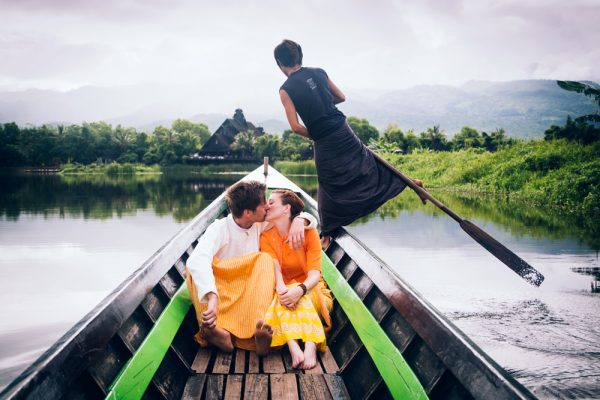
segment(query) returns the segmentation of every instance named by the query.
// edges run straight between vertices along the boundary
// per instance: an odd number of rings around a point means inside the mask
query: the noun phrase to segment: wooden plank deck
[[[223,354],[214,349],[205,349],[199,348],[191,368],[191,374],[187,381],[182,398],[186,400],[197,399],[255,399],[259,400],[278,399],[292,400],[305,399],[351,399],[342,379],[338,374],[339,368],[329,350],[325,354],[318,353],[318,360],[316,368],[307,371],[291,368],[291,359],[287,348],[273,351],[266,357],[258,357],[255,352],[236,349],[232,354]]]

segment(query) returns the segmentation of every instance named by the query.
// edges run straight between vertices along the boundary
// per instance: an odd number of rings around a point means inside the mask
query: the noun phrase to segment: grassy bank
[[[87,165],[72,163],[61,165],[59,173],[66,175],[104,174],[109,175],[123,175],[146,174],[157,174],[161,173],[160,166],[157,165],[147,166],[143,164],[123,163],[118,163],[114,162],[109,164],[97,164],[95,163]]]
[[[280,172],[285,175],[316,175],[316,170],[315,165],[313,160],[308,160],[304,161],[276,161],[273,166]]]
[[[547,205],[563,208],[565,211],[579,213],[591,218],[600,218],[600,143],[585,146],[575,143],[563,141],[530,141],[502,149],[494,153],[474,150],[466,150],[455,152],[419,152],[406,156],[384,155],[396,166],[410,176],[421,178],[430,186],[463,191],[485,192],[540,205]]]
[[[409,176],[423,179],[427,186],[446,190],[497,195],[508,199],[532,204],[550,206],[596,220],[600,219],[600,143],[585,146],[577,143],[561,140],[551,141],[535,140],[515,144],[492,153],[479,149],[474,149],[449,152],[417,151],[408,155],[385,154],[381,155]],[[313,161],[293,162],[279,161],[274,166],[284,174],[316,174]]]

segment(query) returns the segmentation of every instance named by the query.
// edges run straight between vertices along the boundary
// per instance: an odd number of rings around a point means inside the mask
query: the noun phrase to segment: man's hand
[[[292,222],[287,238],[285,242],[289,244],[290,248],[297,250],[303,248],[305,243],[305,229],[306,219],[299,217],[295,217]]]
[[[211,329],[216,327],[217,316],[218,302],[218,298],[216,294],[212,292],[207,294],[208,300],[207,310],[202,313],[202,325],[203,327]]]
[[[285,293],[279,297],[280,304],[289,309],[294,310],[299,300],[303,295],[303,291],[299,286],[294,288],[290,289]]]

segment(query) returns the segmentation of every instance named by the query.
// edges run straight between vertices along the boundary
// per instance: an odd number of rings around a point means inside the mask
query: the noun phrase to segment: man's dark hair
[[[225,194],[225,196],[228,206],[234,217],[240,218],[245,210],[255,211],[257,207],[265,202],[265,197],[266,187],[263,183],[256,181],[240,181],[228,188]]]
[[[286,67],[291,67],[297,64],[302,65],[302,60],[303,56],[301,46],[291,40],[285,39],[275,48],[274,52],[274,56],[276,61],[278,65]]]

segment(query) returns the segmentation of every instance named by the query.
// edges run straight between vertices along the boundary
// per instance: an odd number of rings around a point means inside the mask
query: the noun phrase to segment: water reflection
[[[6,174],[0,175],[0,185],[4,193],[0,198],[0,216],[12,221],[17,221],[22,213],[47,217],[57,215],[61,217],[105,220],[134,214],[139,210],[153,209],[156,215],[161,216],[172,214],[176,222],[184,222],[191,219],[209,203],[223,192],[227,186],[239,179],[240,175],[206,175],[196,174],[191,171],[184,173],[167,171],[162,174],[155,174],[131,176],[83,175],[52,175]]]
[[[572,239],[597,251],[600,250],[600,225],[591,221],[558,209],[538,207],[517,202],[504,198],[474,194],[449,192],[432,189],[431,193],[449,208],[466,220],[476,220],[500,226],[517,239],[527,236],[536,239],[555,239],[559,240]],[[447,216],[444,212],[432,205],[423,206],[418,198],[413,193],[403,193],[385,204],[375,212],[359,220],[354,224],[363,224],[375,218],[388,219],[398,218],[401,213],[422,213],[435,217]]]

